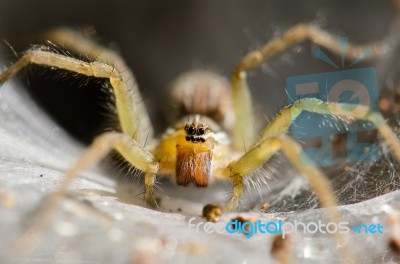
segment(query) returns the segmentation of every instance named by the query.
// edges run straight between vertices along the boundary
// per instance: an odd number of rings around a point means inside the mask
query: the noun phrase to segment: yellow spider
[[[259,49],[251,52],[244,56],[233,72],[230,84],[222,77],[212,73],[203,71],[194,71],[182,75],[175,84],[172,93],[176,106],[181,115],[181,121],[167,129],[160,139],[153,138],[153,129],[133,75],[119,55],[98,45],[89,39],[76,32],[66,29],[60,29],[49,33],[47,37],[53,42],[62,44],[65,48],[79,54],[87,55],[93,62],[87,62],[57,53],[45,46],[37,46],[27,51],[22,58],[0,74],[0,85],[20,70],[30,64],[36,64],[60,69],[92,77],[108,79],[113,89],[120,128],[120,131],[107,132],[97,137],[92,144],[70,169],[66,174],[63,183],[48,202],[41,215],[48,216],[64,195],[70,183],[83,171],[115,150],[136,169],[144,172],[145,200],[151,205],[156,206],[156,198],[152,191],[157,177],[166,175],[173,176],[178,185],[187,185],[192,183],[199,187],[206,187],[216,180],[230,180],[233,184],[232,195],[226,205],[226,210],[232,210],[237,207],[243,192],[245,179],[266,162],[278,151],[282,151],[296,168],[307,178],[321,201],[322,206],[328,208],[328,217],[336,222],[339,218],[334,208],[336,201],[329,183],[323,173],[316,166],[304,166],[300,157],[301,148],[297,142],[285,135],[292,121],[303,111],[340,116],[350,121],[363,120],[372,122],[391,147],[396,157],[400,160],[400,145],[395,135],[379,113],[370,113],[367,107],[357,107],[354,111],[351,105],[336,103],[327,103],[314,98],[302,99],[282,109],[273,121],[268,124],[256,138],[252,129],[254,120],[251,96],[246,81],[246,72],[251,69],[260,65],[272,56],[281,52],[294,44],[307,40],[311,41],[340,55],[340,46],[337,38],[311,24],[300,24],[291,28]],[[371,48],[375,57],[383,53],[381,46],[359,47],[349,45],[346,57],[355,59],[367,48]],[[42,219],[40,226],[45,227],[46,221]]]

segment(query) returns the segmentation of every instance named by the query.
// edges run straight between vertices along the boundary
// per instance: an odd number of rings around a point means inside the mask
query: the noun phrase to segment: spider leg
[[[303,98],[284,108],[280,111],[276,117],[264,130],[255,144],[258,144],[265,139],[285,133],[288,129],[291,123],[299,116],[302,111],[306,111],[314,113],[338,116],[349,119],[348,121],[359,120],[368,121],[374,124],[378,131],[388,143],[395,157],[400,161],[400,142],[393,130],[389,127],[380,113],[371,112],[368,107],[359,105],[353,110],[348,110],[354,108],[353,104],[326,102],[315,98]]]
[[[228,167],[233,185],[233,191],[232,196],[227,205],[227,209],[231,210],[237,207],[243,192],[244,186],[244,178],[251,174],[254,170],[266,162],[278,151],[282,151],[296,168],[307,178],[320,201],[322,206],[326,208],[329,221],[339,222],[340,217],[335,207],[337,203],[333,190],[326,176],[315,166],[304,166],[303,164],[313,164],[306,155],[300,155],[302,150],[301,146],[291,138],[284,135],[293,121],[299,116],[302,111],[306,111],[314,113],[341,116],[350,121],[357,120],[362,120],[371,122],[375,125],[382,136],[388,143],[395,157],[400,161],[400,143],[395,134],[387,124],[380,113],[371,112],[367,106],[358,105],[355,109],[353,104],[327,102],[314,98],[305,98],[297,101],[291,105],[286,107],[279,112],[277,116],[264,130],[259,138],[249,151],[236,161],[231,163]],[[335,234],[339,242],[345,239],[339,234]],[[344,252],[344,255],[350,256],[351,252]]]
[[[310,182],[317,195],[321,201],[322,206],[328,208],[332,208],[337,205],[335,196],[333,195],[333,191],[327,178],[316,166],[303,166],[303,158],[300,159],[302,148],[296,141],[285,135],[280,135],[264,139],[246,153],[238,160],[229,164],[228,168],[229,168],[234,187],[232,196],[227,205],[227,209],[231,210],[237,207],[238,203],[243,192],[244,185],[243,182],[244,178],[251,174],[255,169],[259,167],[271,158],[272,155],[281,150],[287,156],[290,161]],[[339,218],[336,211],[332,209],[328,209],[330,216],[333,220],[338,220]]]
[[[34,64],[57,68],[93,77],[109,79],[115,95],[117,112],[122,132],[133,137],[137,141],[143,144],[148,139],[152,139],[153,135],[153,130],[150,121],[133,75],[120,57],[115,53],[97,45],[90,40],[85,38],[77,33],[70,30],[65,29],[52,32],[49,36],[61,43],[70,50],[80,54],[87,55],[94,61],[89,63],[50,51],[46,46],[36,47],[29,50],[25,53],[23,57],[0,74],[0,85],[15,74],[20,70],[30,64]]]
[[[243,179],[250,174],[253,170],[269,160],[272,155],[278,151],[282,151],[293,165],[307,178],[321,203],[322,207],[326,208],[327,219],[332,222],[340,222],[340,215],[336,209],[337,203],[333,190],[327,177],[315,166],[302,166],[305,160],[309,165],[313,162],[304,155],[300,155],[302,150],[301,146],[293,139],[285,135],[280,135],[264,139],[235,162],[232,162],[228,167],[231,173],[231,179],[233,182],[233,194],[227,205],[227,209],[230,210],[237,207],[238,203],[243,192]],[[354,257],[351,251],[345,246],[340,249],[342,255],[349,263],[353,263]],[[335,233],[334,235],[339,244],[346,245],[346,236],[340,233]]]
[[[260,65],[273,56],[282,52],[295,44],[308,40],[330,50],[337,54],[341,54],[339,38],[334,36],[327,32],[312,24],[299,24],[284,32],[282,35],[273,39],[260,48],[250,52],[244,56],[236,67],[231,77],[231,81],[233,93],[233,98],[236,122],[234,128],[234,144],[237,149],[244,150],[244,147],[252,144],[255,136],[253,130],[248,128],[253,127],[252,105],[252,101],[246,79],[246,72]],[[371,53],[368,58],[374,58],[384,53],[386,48],[382,43],[378,43],[366,46],[359,46],[348,44],[347,47],[346,58],[351,59],[355,59],[368,49],[371,49]]]
[[[70,185],[79,175],[83,171],[89,168],[109,154],[111,150],[115,150],[123,156],[128,162],[141,171],[145,172],[145,198],[148,203],[152,205],[157,205],[153,193],[153,187],[159,166],[158,162],[154,161],[153,155],[145,149],[137,142],[127,135],[115,132],[107,132],[95,138],[91,146],[87,148],[80,158],[71,167],[66,173],[60,185],[55,192],[51,194],[43,205],[33,226],[23,235],[18,244],[18,247],[26,252],[32,251],[34,242],[31,238],[33,233],[37,236],[41,234],[49,223],[54,212],[61,201],[65,197],[67,190]]]
[[[121,80],[123,80],[125,88],[129,93],[130,97],[123,97],[130,101],[124,102],[122,103],[126,105],[126,111],[130,111],[128,118],[121,119],[121,126],[126,128],[124,131],[125,134],[132,135],[139,133],[138,137],[136,138],[140,143],[144,143],[146,137],[150,140],[153,136],[153,131],[149,116],[139,90],[138,85],[132,72],[120,55],[117,52],[99,45],[89,38],[76,31],[69,28],[59,28],[57,29],[46,33],[45,36],[52,41],[78,54],[82,54],[88,57],[94,61],[102,62],[109,65],[113,66],[120,75]],[[127,124],[122,124],[122,122],[127,122]],[[136,122],[136,124],[131,124],[132,122]]]
[[[388,143],[395,157],[400,161],[400,142],[393,131],[386,123],[382,116],[378,113],[371,112],[368,107],[359,105],[354,109],[354,105],[350,104],[342,103],[325,102],[319,99],[313,98],[303,98],[284,108],[280,111],[276,117],[264,130],[259,138],[249,151],[242,156],[239,160],[230,164],[229,167],[234,185],[234,191],[228,207],[232,209],[236,207],[243,191],[243,178],[267,161],[276,152],[282,149],[294,165],[301,171],[301,168],[296,165],[298,161],[298,157],[292,157],[292,153],[286,152],[281,143],[265,143],[271,141],[275,142],[276,138],[280,138],[288,129],[291,123],[299,116],[302,111],[306,111],[321,114],[341,116],[350,120],[348,121],[361,120],[372,122],[376,127],[381,135]],[[297,143],[293,140],[286,137],[288,141]]]

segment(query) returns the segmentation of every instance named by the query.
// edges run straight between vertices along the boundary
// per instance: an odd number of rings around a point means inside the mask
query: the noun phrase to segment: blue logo
[[[383,225],[377,224],[372,224],[368,225],[364,224],[360,224],[360,225],[352,227],[351,230],[356,233],[361,234],[359,233],[372,234],[383,234]]]
[[[377,128],[372,123],[363,121],[358,121],[350,123],[341,121],[337,117],[317,114],[304,111],[295,119],[291,127],[292,136],[297,139],[307,142],[314,142],[314,146],[310,147],[305,147],[303,151],[319,166],[329,166],[333,165],[334,154],[333,150],[332,137],[336,135],[346,135],[346,162],[352,162],[361,160],[366,161],[376,161],[380,159],[382,155],[378,147],[371,143],[362,141],[362,135]],[[369,111],[374,112],[379,112],[379,98],[377,81],[375,68],[361,68],[298,76],[289,77],[286,81],[286,87],[289,105],[302,98],[317,98],[326,102],[335,102],[353,104],[355,109],[358,105],[369,106]],[[316,57],[337,68],[339,67],[331,60],[319,49],[316,53]],[[346,52],[347,38],[341,38],[342,67],[344,67],[344,61]],[[370,53],[368,49],[349,65],[352,66],[360,61]]]
[[[324,223],[320,220],[316,221],[311,221],[306,223],[301,221],[294,220],[294,222],[287,222],[282,220],[265,222],[260,220],[253,222],[245,221],[243,222],[236,220],[227,223],[224,230],[231,235],[238,234],[244,234],[246,239],[250,239],[257,234],[280,234],[284,240],[288,234],[294,233],[313,234],[318,233],[325,234],[346,233],[350,233],[350,230],[359,234],[383,234],[383,230],[384,226],[380,224],[361,224],[357,226],[349,227],[349,222],[334,222]]]

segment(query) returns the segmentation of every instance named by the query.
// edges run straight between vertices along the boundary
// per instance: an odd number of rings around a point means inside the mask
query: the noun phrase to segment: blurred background
[[[162,131],[166,124],[163,117],[165,98],[170,82],[181,73],[193,69],[209,69],[228,77],[235,66],[245,53],[260,46],[289,27],[301,22],[315,22],[330,32],[348,36],[351,42],[363,44],[378,41],[388,36],[388,33],[396,14],[392,1],[364,1],[310,0],[264,1],[260,0],[246,1],[191,1],[177,0],[167,1],[145,0],[124,1],[116,0],[57,1],[47,0],[28,1],[24,0],[0,0],[0,38],[5,41],[0,42],[0,47],[7,64],[16,60],[15,55],[5,42],[6,41],[18,52],[22,52],[33,43],[41,43],[36,36],[46,30],[61,26],[67,26],[91,34],[96,41],[119,51],[133,70],[150,111],[152,119],[158,131]],[[23,76],[33,87],[29,90],[51,115],[67,128],[72,134],[87,143],[99,129],[98,125],[105,116],[98,113],[104,110],[99,104],[98,82],[84,88],[70,80],[62,83],[56,78],[44,78],[28,70]],[[312,56],[318,47],[309,43],[296,46],[265,64],[260,68],[249,72],[249,81],[257,107],[255,111],[258,115],[272,117],[287,101],[284,89],[286,77],[296,75],[334,70],[329,66]]]

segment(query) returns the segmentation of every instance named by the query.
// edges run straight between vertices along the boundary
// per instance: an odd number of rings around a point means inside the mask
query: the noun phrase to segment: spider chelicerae
[[[260,48],[245,55],[234,70],[229,83],[225,78],[207,71],[192,71],[181,76],[175,83],[172,94],[180,119],[176,124],[167,129],[160,139],[154,138],[151,123],[132,72],[128,68],[123,60],[116,52],[103,48],[91,40],[76,32],[65,28],[50,32],[47,36],[50,41],[60,44],[75,53],[87,55],[91,62],[83,61],[57,52],[46,46],[36,46],[30,49],[15,63],[0,74],[0,85],[28,65],[33,64],[56,68],[92,77],[108,79],[114,93],[119,129],[99,135],[67,173],[62,184],[44,209],[42,215],[47,216],[65,194],[69,185],[81,172],[102,159],[113,150],[117,151],[130,165],[144,173],[145,199],[148,204],[157,207],[157,200],[152,191],[157,177],[173,176],[178,185],[187,185],[191,183],[199,187],[205,187],[217,180],[227,180],[233,183],[232,195],[224,208],[229,211],[237,208],[243,192],[246,179],[277,152],[282,151],[296,168],[308,178],[323,207],[328,207],[329,219],[338,221],[339,217],[334,209],[336,201],[329,183],[323,173],[315,166],[303,166],[304,158],[300,159],[301,148],[298,143],[285,134],[293,120],[303,111],[339,116],[350,121],[363,120],[372,122],[391,147],[396,157],[400,160],[400,145],[395,135],[379,113],[371,113],[367,107],[359,106],[354,110],[352,105],[340,103],[329,103],[313,98],[302,99],[282,109],[273,121],[268,124],[258,136],[254,135],[253,124],[252,100],[246,81],[246,72],[260,65],[274,55],[278,54],[294,44],[308,40],[339,54],[340,46],[338,39],[312,24],[300,24],[293,27]],[[375,57],[383,52],[380,46],[360,47],[349,45],[346,57],[355,59],[367,48],[371,48]],[[44,227],[46,221],[42,220],[38,222]]]

